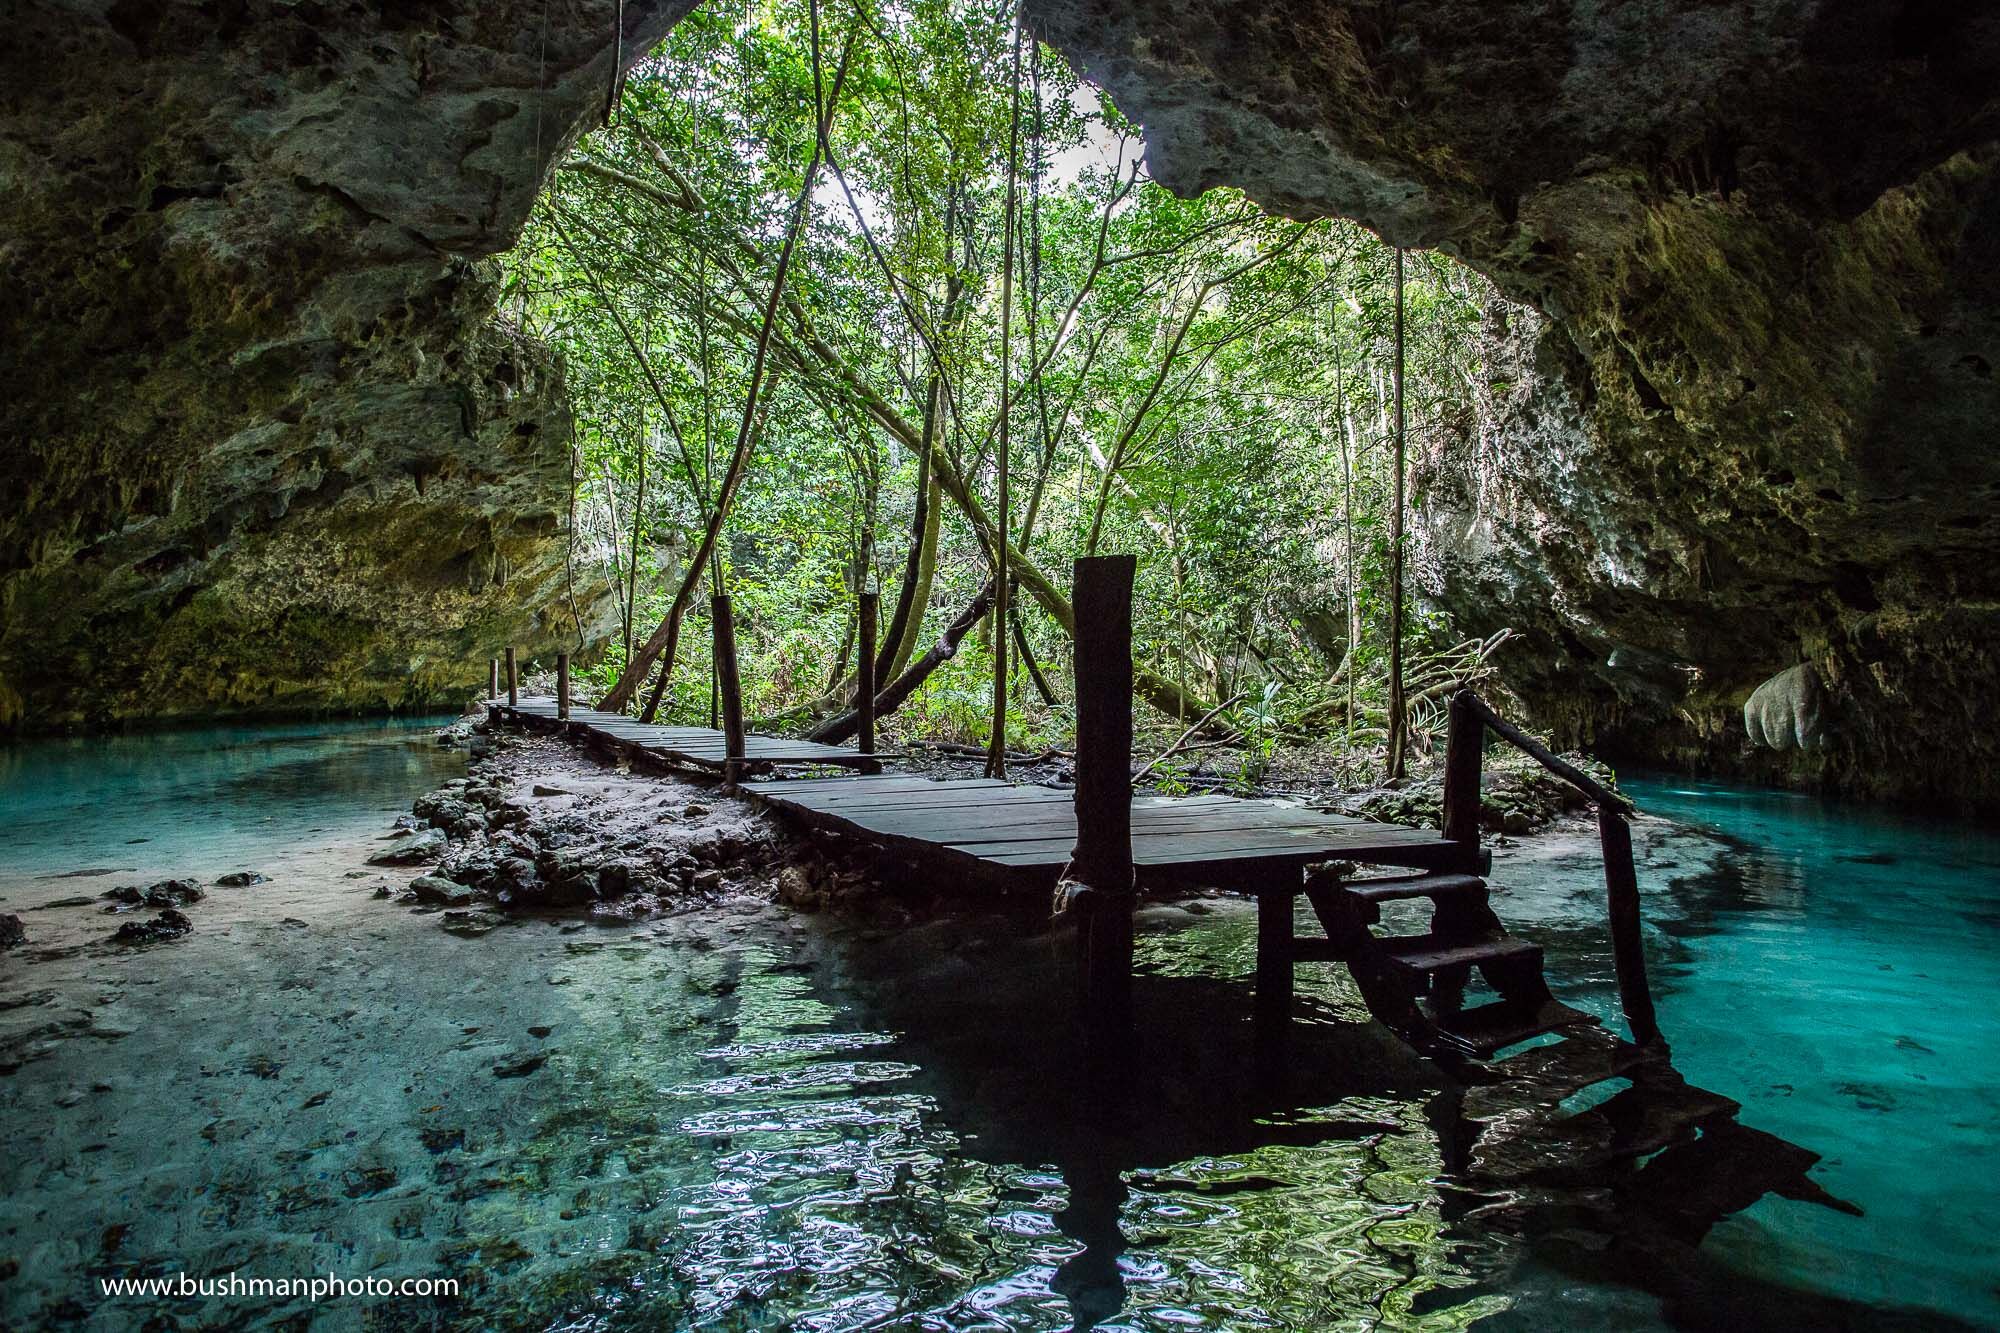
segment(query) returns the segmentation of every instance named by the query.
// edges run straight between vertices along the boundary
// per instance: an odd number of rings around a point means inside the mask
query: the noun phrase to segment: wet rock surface
[[[111,912],[127,911],[142,907],[159,908],[177,908],[201,901],[207,895],[193,879],[175,879],[157,882],[142,889],[136,886],[119,886],[108,891],[102,896],[113,904],[104,910]]]
[[[129,921],[119,927],[112,937],[114,942],[122,944],[152,944],[180,938],[193,931],[193,924],[189,917],[177,909],[168,908],[146,921]]]
[[[1620,7],[1359,0],[1027,0],[1025,19],[1142,122],[1153,175],[1183,193],[1228,183],[1283,213],[1355,217],[1396,244],[1441,248],[1496,282],[1474,420],[1419,433],[1414,569],[1469,633],[1512,627],[1520,637],[1502,670],[1566,744],[1852,788],[2000,807],[2000,736],[1977,722],[2000,707],[2000,662],[1977,646],[2000,640],[2000,454],[1990,446],[2000,382],[2000,24],[1986,6],[1670,2]],[[1827,744],[1780,755],[1747,744],[1739,709],[1758,682],[1804,659],[1828,686]]]
[[[1482,767],[1480,826],[1486,834],[1518,836],[1544,832],[1568,816],[1590,813],[1592,806],[1582,792],[1550,774],[1527,757],[1510,753],[1491,753]],[[1341,812],[1418,828],[1437,829],[1442,826],[1443,784],[1441,772],[1433,769],[1420,772],[1400,788],[1378,787],[1347,795],[1328,804]],[[1576,753],[1564,757],[1615,790],[1615,779],[1610,769]]]
[[[369,857],[368,864],[378,866],[405,866],[425,864],[437,860],[446,847],[446,835],[437,828],[414,830],[406,836],[398,838],[394,845]]]
[[[496,275],[482,260],[512,244],[547,170],[606,96],[615,50],[632,62],[689,7],[688,0],[638,0],[606,13],[453,2],[406,11],[248,3],[224,16],[185,0],[147,0],[93,8],[34,0],[14,10],[0,65],[0,227],[8,300],[0,305],[0,434],[21,445],[0,500],[0,726],[59,727],[81,721],[410,705],[453,696],[508,642],[532,652],[575,638],[559,534],[568,488],[570,422],[560,368],[548,352],[495,319]],[[602,632],[613,600],[604,585],[577,580],[585,634]]]
[[[421,828],[386,856],[421,847],[432,868],[409,884],[404,896],[420,906],[461,908],[483,902],[508,913],[574,910],[597,916],[636,917],[683,909],[746,894],[771,897],[781,861],[802,851],[773,824],[741,801],[711,798],[704,789],[673,778],[615,771],[558,740],[504,735],[468,774],[417,800],[412,811]],[[487,929],[480,914],[457,914],[446,926],[465,934]]]

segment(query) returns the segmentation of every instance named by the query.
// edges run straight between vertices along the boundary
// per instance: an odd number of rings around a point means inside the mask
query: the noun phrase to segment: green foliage
[[[1011,399],[1012,538],[1059,588],[1074,554],[1125,549],[1142,554],[1135,655],[1208,701],[1242,696],[1225,720],[1244,735],[1246,782],[1285,736],[1334,733],[1370,745],[1379,726],[1386,651],[1393,252],[1357,226],[1272,219],[1228,189],[1179,199],[1144,176],[1136,127],[1044,50],[1025,73]],[[797,720],[829,707],[859,588],[880,587],[886,617],[904,574],[931,383],[939,383],[933,428],[945,455],[990,512],[999,488],[1000,313],[1013,34],[1011,8],[924,0],[892,8],[824,8],[817,85],[828,90],[843,49],[850,63],[829,139],[839,171],[820,180],[776,328],[755,451],[711,571],[734,595],[748,711]],[[624,584],[636,565],[633,637],[644,639],[680,585],[736,438],[758,330],[785,224],[814,146],[815,54],[803,7],[720,0],[696,10],[630,79],[615,124],[583,138],[555,178],[509,265],[508,309],[566,354],[579,425],[579,554]],[[1411,460],[1469,431],[1483,287],[1443,256],[1414,254],[1407,296]],[[903,732],[979,744],[990,726],[990,647],[975,635],[894,719]],[[988,577],[985,546],[947,499],[920,651]],[[666,714],[705,720],[711,694],[705,597],[695,599]],[[1066,714],[1042,706],[1016,662],[1013,742],[1061,739]],[[1060,627],[1022,596],[1029,644],[1060,691],[1068,679],[1068,646]],[[1414,609],[1407,624],[1419,651],[1438,652],[1456,636]],[[606,686],[625,659],[622,643],[588,683]]]

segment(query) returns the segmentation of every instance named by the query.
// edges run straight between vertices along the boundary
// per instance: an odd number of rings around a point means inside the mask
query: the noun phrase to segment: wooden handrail
[[[1629,817],[1636,809],[1628,799],[1609,789],[1580,769],[1557,756],[1545,746],[1502,718],[1471,690],[1463,690],[1456,697],[1477,713],[1488,728],[1534,759],[1554,775],[1580,790],[1595,805],[1609,808]]]
[[[1442,809],[1443,832],[1465,849],[1464,861],[1470,873],[1482,873],[1483,859],[1479,849],[1481,762],[1485,731],[1489,729],[1587,797],[1596,808],[1607,894],[1607,916],[1622,1007],[1634,1040],[1642,1046],[1664,1050],[1645,967],[1639,894],[1628,817],[1636,812],[1633,804],[1503,719],[1471,690],[1461,690],[1451,698]]]

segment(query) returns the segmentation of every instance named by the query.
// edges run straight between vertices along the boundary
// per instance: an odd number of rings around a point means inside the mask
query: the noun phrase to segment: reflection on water
[[[1641,784],[1642,801],[1714,819],[1731,843],[1651,831],[1640,839],[1662,1019],[1687,1077],[1745,1102],[1744,1121],[1828,1154],[1817,1178],[1869,1210],[1862,1220],[1775,1197],[1726,1223],[1664,1283],[1640,1255],[1548,1225],[1530,1191],[1478,1191],[1446,1175],[1456,1116],[1441,1076],[1372,1024],[1342,969],[1303,969],[1292,1084],[1272,1091],[1249,1078],[1250,915],[1219,898],[1153,911],[1144,924],[1128,1074],[1108,1093],[1078,1084],[1067,956],[1035,908],[920,923],[798,921],[756,904],[616,928],[533,920],[462,939],[338,880],[231,901],[268,913],[149,952],[0,958],[0,1033],[68,1031],[0,1083],[0,1272],[0,1326],[269,1327],[293,1318],[360,1328],[361,1309],[299,1303],[100,1302],[95,1275],[213,1272],[463,1277],[462,1299],[373,1308],[373,1326],[532,1329],[1295,1329],[1713,1325],[1727,1317],[1867,1326],[1881,1311],[1817,1301],[1836,1296],[1992,1321],[1994,1056],[1979,998],[1994,995],[1992,840],[1814,816],[1817,805],[1731,792],[1728,804]],[[298,734],[245,732],[232,744],[163,749],[169,767],[62,754],[4,790],[41,839],[0,868],[10,897],[34,874],[116,855],[124,836],[172,837],[227,869],[330,819],[329,786],[353,809],[407,806],[435,757],[384,732],[345,747]],[[1549,950],[1563,996],[1616,1014],[1595,858],[1502,854],[1500,913]],[[56,852],[48,831],[66,799],[72,844]]]

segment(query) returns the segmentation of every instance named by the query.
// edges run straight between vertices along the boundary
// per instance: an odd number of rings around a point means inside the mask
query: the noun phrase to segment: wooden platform
[[[602,712],[573,705],[565,724],[645,754],[665,764],[720,773],[727,755],[722,732],[700,727],[673,727],[642,723],[622,714]],[[886,756],[812,742],[751,734],[746,739],[745,763],[752,771],[778,766],[828,766],[873,770]],[[550,728],[558,723],[555,698],[542,696],[523,696],[512,706],[501,700],[488,700],[488,710],[500,717]]]
[[[1051,883],[1068,863],[1078,837],[1072,791],[981,779],[942,781],[902,774],[749,783],[743,789],[764,805],[810,826],[853,833],[928,858],[1020,882]],[[1301,866],[1340,859],[1378,865],[1431,869],[1453,866],[1464,850],[1434,833],[1274,803],[1218,795],[1181,798],[1139,797],[1132,804],[1133,861],[1142,881],[1193,881],[1233,887],[1261,887],[1288,876],[1287,887],[1296,892]]]
[[[742,788],[753,800],[808,826],[857,835],[925,859],[1015,884],[1051,885],[1068,863],[1077,839],[1073,791],[983,779],[942,781],[919,776],[868,772],[887,756],[792,739],[753,735],[747,739],[745,760],[754,771],[801,765],[862,769],[862,774],[751,781]],[[1182,798],[1138,797],[1132,805],[1132,847],[1135,866],[1143,882],[1188,882],[1297,891],[1301,866],[1335,859],[1423,870],[1456,868],[1464,850],[1438,834],[1266,801],[1211,795]],[[723,735],[711,729],[647,725],[625,716],[573,706],[565,726],[672,765],[719,773],[726,755]],[[553,698],[523,696],[516,704],[488,701],[495,717],[546,729],[558,725]]]

